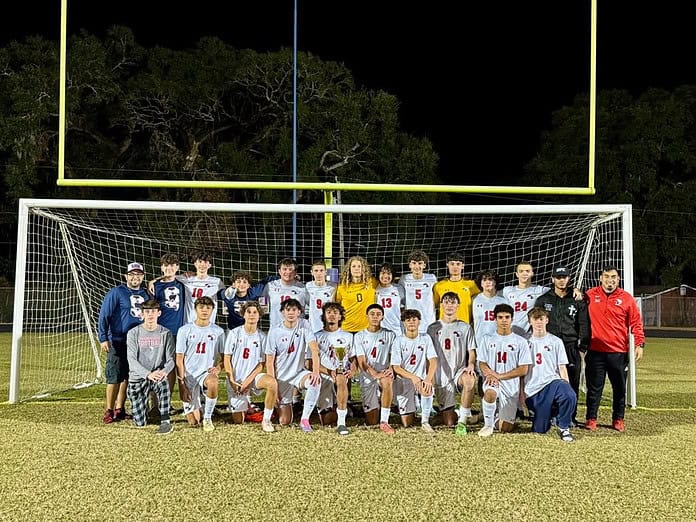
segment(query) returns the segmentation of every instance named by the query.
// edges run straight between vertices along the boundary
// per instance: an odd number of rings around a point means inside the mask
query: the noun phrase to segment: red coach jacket
[[[640,345],[644,343],[645,337],[641,319],[637,304],[632,295],[620,288],[608,295],[604,291],[600,286],[587,290],[586,295],[590,320],[591,336],[589,349],[601,352],[629,352],[628,331],[630,327],[634,336],[635,344]]]

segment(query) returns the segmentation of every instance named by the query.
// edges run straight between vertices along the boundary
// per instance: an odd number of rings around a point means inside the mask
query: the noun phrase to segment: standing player
[[[500,304],[495,307],[494,311],[497,327],[496,333],[485,337],[483,344],[478,351],[480,368],[484,377],[482,408],[484,419],[484,426],[479,432],[479,436],[487,437],[493,434],[495,417],[497,408],[499,423],[498,429],[502,432],[510,432],[514,427],[519,399],[520,377],[524,376],[532,363],[528,343],[525,338],[513,333],[512,326],[514,312],[511,306],[507,304]]]
[[[220,366],[217,362],[218,357],[224,350],[224,331],[218,326],[212,323],[211,319],[214,309],[214,300],[207,296],[203,296],[196,300],[195,305],[196,318],[193,323],[188,323],[180,329],[176,344],[176,358],[177,376],[181,398],[184,402],[184,411],[191,426],[198,426],[201,421],[201,390],[205,395],[205,400],[203,416],[203,429],[207,432],[213,431],[212,414],[217,403]]]
[[[142,264],[135,262],[128,264],[125,276],[126,283],[111,289],[106,295],[100,309],[98,324],[98,336],[102,349],[106,354],[105,374],[106,378],[106,409],[102,422],[106,424],[127,419],[125,403],[129,370],[127,356],[127,332],[132,328],[142,322],[142,312],[139,306],[149,297],[146,291],[141,288],[144,276],[144,270]]]
[[[258,329],[258,324],[262,314],[260,305],[255,301],[246,301],[241,306],[240,312],[245,323],[230,331],[227,336],[224,349],[224,366],[228,381],[228,399],[234,423],[243,423],[247,411],[250,405],[249,398],[249,393],[260,394],[260,390],[265,390],[264,410],[261,424],[263,432],[270,433],[274,431],[271,419],[277,396],[277,381],[271,376],[262,372],[264,357],[263,351],[266,339],[266,335]]]
[[[324,327],[314,334],[320,350],[321,371],[324,375],[318,404],[319,410],[326,411],[336,405],[337,423],[337,433],[343,436],[349,434],[346,423],[349,386],[353,372],[350,359],[354,357],[352,351],[353,335],[340,328],[344,318],[344,310],[340,304],[333,302],[324,303],[322,311],[322,320]],[[343,350],[343,358],[339,358],[339,350]],[[339,367],[343,367],[343,374],[337,371]]]
[[[311,269],[313,280],[306,284],[306,289],[308,296],[309,303],[308,310],[308,317],[313,331],[316,332],[323,328],[322,316],[323,314],[323,305],[334,300],[336,289],[336,284],[326,280],[327,272],[326,265],[323,260],[318,260],[313,262]]]
[[[361,371],[360,376],[361,397],[367,425],[375,425],[379,420],[379,427],[382,432],[389,434],[396,433],[389,423],[393,392],[394,373],[390,365],[391,355],[391,348],[395,338],[394,331],[382,328],[381,324],[384,313],[382,306],[378,304],[371,304],[367,309],[368,327],[354,335],[354,352],[357,357],[359,367]]]
[[[440,281],[436,283],[433,289],[434,304],[436,308],[439,307],[439,312],[438,317],[442,317],[444,311],[441,305],[441,297],[448,292],[454,292],[459,297],[460,305],[457,314],[457,319],[472,324],[472,300],[480,291],[476,283],[472,280],[464,279],[463,275],[464,263],[464,259],[462,255],[458,253],[450,253],[447,257],[448,278]]]
[[[392,346],[390,363],[396,376],[394,388],[403,426],[408,427],[413,425],[415,419],[416,403],[416,393],[420,394],[422,411],[421,424],[423,431],[430,433],[435,432],[429,423],[429,417],[432,410],[434,388],[433,384],[438,364],[437,355],[431,338],[426,334],[420,333],[421,313],[417,310],[407,309],[403,313],[405,334],[397,337]]]
[[[428,257],[423,251],[417,250],[411,253],[408,258],[409,267],[411,272],[402,277],[399,284],[404,290],[406,308],[418,310],[422,318],[420,325],[420,333],[425,333],[428,326],[435,321],[435,307],[433,297],[433,288],[437,281],[436,277],[432,274],[423,272],[427,268]]]
[[[308,301],[307,293],[303,283],[297,280],[297,263],[295,259],[289,258],[283,258],[278,265],[278,272],[280,279],[267,283],[263,296],[269,309],[271,328],[279,326],[284,323],[284,318],[281,312],[281,303],[289,299],[294,299],[299,302],[301,308],[305,309]]]
[[[442,297],[441,303],[443,312],[440,319],[429,326],[427,332],[433,341],[438,359],[438,371],[435,376],[435,395],[438,401],[444,424],[451,427],[456,425],[456,434],[463,435],[467,434],[466,425],[467,421],[471,416],[471,408],[477,376],[475,369],[476,357],[476,347],[473,330],[467,322],[457,319],[457,311],[460,306],[459,297],[455,292],[447,292]],[[455,413],[455,395],[457,391],[461,393],[459,410]]]
[[[477,346],[482,346],[483,338],[487,335],[496,333],[496,326],[494,310],[498,304],[506,304],[507,300],[497,293],[498,277],[497,272],[493,270],[484,270],[477,275],[477,285],[481,288],[482,292],[475,296],[473,303],[473,323]]]
[[[317,403],[321,386],[319,349],[314,334],[310,331],[308,322],[301,320],[303,312],[301,303],[292,297],[280,303],[280,310],[284,321],[278,326],[270,328],[265,348],[267,373],[278,381],[279,424],[286,426],[292,422],[292,401],[295,388],[307,388],[301,417],[300,426],[304,432],[312,432],[309,418]],[[312,372],[305,369],[305,355],[308,350],[311,354],[312,364]]]
[[[519,283],[515,286],[508,286],[504,288],[502,292],[504,297],[513,309],[515,314],[512,327],[515,333],[526,338],[530,336],[527,314],[534,306],[538,297],[549,291],[550,288],[532,284],[532,279],[534,272],[531,262],[524,260],[517,262],[516,269],[516,275]]]
[[[335,298],[338,303],[342,305],[345,311],[345,319],[343,323],[343,329],[351,333],[355,333],[367,327],[366,308],[375,301],[375,289],[378,283],[371,276],[370,268],[366,260],[360,256],[354,256],[349,258],[341,273],[340,279]]]
[[[404,309],[405,303],[404,289],[401,285],[393,285],[394,273],[391,263],[383,263],[379,268],[378,276],[379,280],[379,284],[376,288],[376,302],[381,305],[384,316],[381,324],[382,328],[392,331],[396,335],[401,335],[402,331],[401,315]]]
[[[185,322],[189,323],[196,320],[197,312],[194,308],[194,304],[196,300],[202,297],[209,297],[214,306],[210,318],[211,324],[216,324],[217,306],[217,292],[224,287],[220,278],[207,274],[212,265],[212,256],[205,252],[200,250],[194,252],[191,257],[197,272],[192,275],[180,276],[176,277],[185,285],[186,293]]]
[[[570,432],[570,428],[577,400],[577,396],[568,381],[566,352],[562,342],[559,338],[547,332],[546,327],[549,321],[547,311],[540,307],[534,307],[527,316],[532,327],[532,335],[529,340],[529,347],[532,363],[523,381],[523,390],[519,393],[530,411],[534,412],[532,430],[537,433],[545,433],[550,429],[552,416],[556,416],[559,436],[565,442],[572,442],[573,438]]]
[[[257,301],[263,294],[266,284],[279,278],[277,275],[271,275],[258,283],[254,284],[250,273],[243,271],[236,271],[232,277],[232,285],[226,288],[218,291],[218,298],[223,301],[227,310],[227,325],[229,330],[234,329],[244,324],[243,314],[241,310],[243,303],[251,301]]]
[[[150,393],[156,393],[160,414],[160,425],[157,434],[169,434],[172,430],[170,419],[170,407],[171,391],[167,379],[174,369],[174,358],[175,346],[171,332],[166,328],[158,324],[158,319],[161,313],[159,301],[151,299],[144,302],[142,306],[142,311],[144,322],[130,330],[127,335],[127,352],[129,367],[129,374],[127,394],[131,404],[134,425],[139,426],[145,426],[147,422],[147,401]]]

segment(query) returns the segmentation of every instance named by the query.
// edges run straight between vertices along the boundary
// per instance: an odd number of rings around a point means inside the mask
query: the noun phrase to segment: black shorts
[[[111,349],[107,353],[106,359],[105,374],[107,384],[118,384],[128,380],[129,369],[127,357],[127,350],[125,344],[111,342]]]

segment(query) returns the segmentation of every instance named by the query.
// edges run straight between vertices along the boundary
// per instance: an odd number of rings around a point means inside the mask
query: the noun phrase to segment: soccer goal
[[[505,284],[514,284],[515,262],[527,258],[536,266],[535,282],[548,285],[553,266],[561,263],[571,268],[574,286],[585,288],[596,285],[600,267],[609,263],[619,267],[626,290],[633,291],[631,205],[413,206],[228,204],[20,199],[10,392],[11,403],[102,381],[102,357],[97,336],[97,320],[102,299],[109,289],[123,282],[127,264],[136,261],[144,264],[147,280],[160,275],[159,258],[167,252],[180,255],[182,271],[194,269],[187,256],[194,250],[203,249],[214,257],[211,273],[228,282],[234,270],[244,270],[259,278],[276,272],[278,260],[296,253],[301,278],[307,282],[312,261],[321,258],[339,269],[349,256],[363,255],[372,266],[391,261],[398,273],[408,270],[406,259],[411,250],[422,249],[431,257],[428,269],[439,277],[446,277],[446,257],[451,251],[463,254],[468,278],[485,269],[496,269]],[[628,402],[635,406],[635,384]]]

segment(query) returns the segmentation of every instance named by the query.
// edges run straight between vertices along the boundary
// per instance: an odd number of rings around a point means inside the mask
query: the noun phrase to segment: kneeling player
[[[265,348],[266,360],[266,372],[277,380],[279,420],[280,425],[289,425],[292,421],[292,401],[295,388],[307,388],[300,423],[302,430],[306,432],[312,432],[309,418],[317,403],[321,385],[319,349],[314,335],[310,330],[309,323],[301,319],[302,307],[298,300],[291,298],[282,302],[279,307],[283,320],[279,326],[273,327],[269,331]],[[308,348],[311,353],[313,371],[305,370],[305,354]]]
[[[370,304],[367,309],[368,327],[354,335],[354,352],[358,360],[358,365],[361,371],[360,376],[361,397],[367,425],[375,425],[379,421],[379,427],[382,432],[389,434],[396,433],[389,423],[393,391],[394,374],[390,365],[391,348],[395,338],[394,332],[381,328],[381,322],[384,316],[384,309],[378,304]]]
[[[547,311],[540,307],[535,307],[527,314],[532,330],[532,336],[529,340],[529,346],[532,363],[527,374],[523,379],[524,385],[523,397],[527,396],[525,402],[529,410],[534,412],[532,430],[537,433],[545,433],[550,429],[552,416],[556,415],[559,437],[566,442],[572,442],[573,438],[570,429],[571,423],[577,400],[577,396],[570,385],[566,366],[568,362],[566,351],[562,340],[546,331],[546,326],[549,320]]]
[[[405,328],[405,334],[397,337],[393,343],[390,362],[397,377],[394,386],[403,427],[412,426],[415,420],[416,400],[416,393],[420,394],[422,415],[421,420],[422,429],[426,432],[433,433],[433,429],[428,422],[433,403],[433,380],[438,364],[436,352],[431,338],[426,334],[419,333],[421,315],[418,310],[408,309],[403,312],[403,320]]]
[[[500,304],[495,306],[493,311],[496,323],[496,333],[484,337],[483,345],[478,352],[481,370],[484,377],[482,408],[484,419],[484,426],[479,432],[479,436],[487,437],[493,434],[496,410],[498,410],[499,424],[498,428],[502,432],[511,432],[514,426],[519,398],[519,390],[520,378],[527,373],[531,360],[527,340],[512,332],[513,308],[507,304]]]
[[[270,433],[274,431],[271,419],[277,396],[277,384],[275,379],[262,371],[264,359],[263,348],[267,336],[257,328],[262,312],[258,301],[245,301],[240,308],[240,313],[244,320],[244,324],[230,331],[227,337],[224,350],[224,365],[229,383],[229,404],[232,410],[232,419],[234,423],[243,423],[245,415],[249,407],[249,395],[252,393],[256,395],[260,394],[260,390],[265,390],[265,400],[263,418],[261,425],[264,432]]]
[[[218,393],[218,379],[220,367],[216,360],[218,354],[224,351],[224,331],[218,326],[211,323],[210,319],[214,309],[213,299],[204,296],[196,300],[194,309],[196,316],[195,321],[184,325],[178,332],[176,346],[176,356],[177,376],[181,397],[184,404],[184,411],[191,426],[198,426],[201,421],[201,389],[205,395],[205,400],[203,416],[203,431],[213,431],[212,415],[217,401]]]

